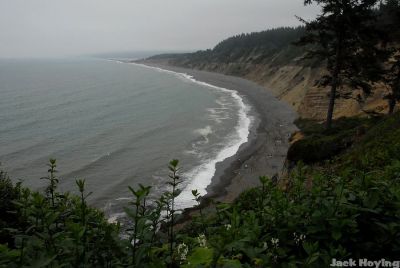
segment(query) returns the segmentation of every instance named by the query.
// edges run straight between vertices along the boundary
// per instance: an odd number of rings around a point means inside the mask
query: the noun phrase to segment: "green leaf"
[[[206,266],[210,265],[213,259],[213,250],[208,248],[203,248],[199,247],[194,249],[192,253],[187,259],[188,264],[181,267],[196,267],[200,265],[204,265]]]
[[[338,229],[332,231],[332,236],[334,240],[338,241],[342,236],[341,230],[336,230]]]
[[[171,163],[169,163],[171,167],[177,168],[176,167],[178,166],[179,162],[179,160],[175,159],[171,161],[169,162]]]
[[[313,243],[313,244],[306,242],[305,242],[302,244],[304,249],[309,256],[311,255],[317,250],[318,246],[318,242]]]
[[[218,261],[219,266],[217,267],[228,268],[241,268],[242,266],[239,260],[223,259],[222,259]]]
[[[42,257],[38,259],[31,264],[31,267],[39,268],[40,267],[45,267],[49,265],[57,256],[58,255],[55,255],[51,257]]]
[[[315,253],[309,257],[306,262],[308,265],[309,265],[317,261],[319,257],[319,254],[317,253]]]
[[[367,208],[372,209],[373,209],[377,206],[379,202],[380,196],[378,192],[375,191],[371,193],[364,199],[364,204]]]

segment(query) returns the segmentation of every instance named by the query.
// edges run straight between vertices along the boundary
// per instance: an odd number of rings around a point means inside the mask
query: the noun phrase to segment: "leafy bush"
[[[400,149],[399,128],[400,114],[382,120],[370,130],[346,152],[336,157],[329,163],[323,163],[317,169],[299,164],[286,179],[275,182],[266,177],[260,177],[261,186],[245,191],[231,204],[213,204],[201,210],[185,228],[176,228],[177,211],[174,206],[174,201],[179,192],[180,177],[177,159],[170,162],[170,178],[167,182],[171,189],[154,202],[147,201],[151,188],[141,185],[135,189],[131,188],[132,202],[126,209],[127,216],[131,219],[130,227],[122,237],[118,225],[107,222],[102,213],[86,204],[87,193],[84,180],[76,180],[79,196],[57,192],[56,162],[52,159],[49,165],[49,185],[44,193],[38,193],[11,183],[5,173],[0,173],[1,212],[0,217],[1,228],[0,267],[22,267],[26,266],[49,267],[277,267],[328,267],[332,259],[362,258],[395,260],[400,254],[400,161],[397,154]],[[194,189],[193,198],[200,203],[201,196]],[[344,128],[333,135],[338,136],[349,131]]]
[[[294,143],[288,150],[287,158],[289,161],[296,162],[301,161],[307,164],[310,164],[330,159],[341,153],[350,147],[365,134],[367,130],[371,128],[381,118],[341,118],[334,121],[332,128],[327,130],[323,125],[313,120],[301,119],[297,120],[296,124],[305,136],[305,138]]]
[[[0,171],[0,216],[1,214],[0,221],[0,244],[7,244],[12,245],[13,243],[12,235],[9,234],[6,229],[8,226],[12,226],[18,224],[18,215],[12,213],[16,208],[13,201],[19,198],[20,184],[14,187],[10,179],[4,171]]]
[[[8,183],[1,185],[1,191],[15,192],[12,196],[7,196],[7,200],[14,206],[9,207],[11,215],[15,215],[16,219],[10,221],[8,215],[1,213],[2,221],[6,221],[7,227],[2,229],[6,235],[13,237],[13,243],[4,244],[0,245],[0,267],[15,267],[32,266],[36,267],[56,266],[78,267],[85,264],[89,266],[113,267],[121,263],[118,257],[123,253],[118,236],[118,225],[108,224],[101,212],[86,205],[84,189],[84,181],[78,181],[82,195],[81,198],[56,192],[55,165],[55,160],[51,160],[50,166],[51,190],[44,195],[19,186],[14,187]]]
[[[352,145],[354,141],[352,136],[347,133],[343,133],[339,135],[326,136],[320,135],[312,135],[303,139],[298,141],[292,145],[288,151],[287,156],[287,160],[295,162],[302,161],[307,164],[311,164],[317,162],[329,159],[337,155],[342,151],[346,149]]]
[[[369,131],[365,135],[358,144],[356,144],[351,152],[344,156],[342,162],[344,162],[346,166],[353,166],[357,168],[361,168],[363,167],[372,170],[383,167],[393,160],[400,159],[400,113],[397,113],[380,121]]]

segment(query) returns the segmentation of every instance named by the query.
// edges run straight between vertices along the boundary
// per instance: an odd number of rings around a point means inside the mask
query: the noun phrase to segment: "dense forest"
[[[296,122],[303,136],[300,140],[294,141],[288,152],[286,172],[278,179],[259,177],[260,186],[243,192],[232,204],[218,203],[210,200],[206,207],[197,191],[193,189],[193,198],[199,205],[189,221],[180,226],[176,225],[179,212],[175,207],[175,199],[179,194],[181,181],[179,160],[173,160],[168,164],[169,176],[165,179],[170,189],[154,202],[148,200],[152,187],[141,185],[129,187],[132,199],[125,211],[130,220],[123,234],[120,224],[108,223],[102,212],[87,205],[90,189],[86,189],[84,180],[76,180],[77,196],[57,190],[59,181],[56,159],[50,160],[46,178],[47,186],[44,191],[32,191],[20,183],[13,183],[5,171],[0,172],[0,267],[329,267],[333,259],[342,260],[365,258],[372,260],[398,261],[400,254],[400,113],[392,109],[389,114],[335,119],[326,124],[307,119],[300,119]],[[212,50],[182,55],[165,55],[156,57],[186,62],[211,60],[232,61],[248,54],[260,56],[253,59],[262,61],[276,57],[278,51],[290,47],[284,59],[294,61],[300,56],[312,56],[320,64],[326,64],[328,74],[321,83],[338,91],[346,81],[348,87],[366,87],[377,79],[392,91],[386,98],[395,104],[400,100],[400,75],[398,33],[400,1],[388,0],[377,7],[377,1],[345,1],[318,0],[323,10],[317,19],[295,29],[283,28],[233,37],[220,43]],[[329,97],[333,104],[338,96],[335,91]],[[292,41],[302,39],[303,46],[295,46]],[[369,27],[377,28],[372,35],[365,33],[371,33]],[[306,5],[316,1],[306,0]],[[352,23],[349,27],[349,15]]]
[[[322,7],[321,14],[313,21],[308,21],[298,18],[304,26],[278,28],[256,33],[242,34],[226,39],[210,49],[193,53],[156,55],[147,59],[148,62],[157,61],[170,65],[216,72],[242,77],[251,80],[273,91],[275,96],[284,100],[291,104],[301,116],[310,117],[321,120],[321,111],[313,108],[309,105],[331,107],[326,117],[328,126],[334,113],[334,100],[307,102],[307,98],[314,98],[316,94],[314,87],[322,89],[316,99],[324,99],[324,93],[342,101],[355,100],[361,108],[369,101],[374,102],[381,94],[388,103],[389,109],[392,113],[399,97],[392,91],[397,75],[400,38],[399,0],[377,1],[362,1],[337,3],[333,1],[305,1],[306,5],[316,2]],[[333,91],[330,85],[332,79],[339,82]],[[380,111],[385,109],[383,103],[372,108]],[[341,114],[353,115],[358,113],[345,112]],[[336,67],[338,68],[337,75],[333,75]],[[334,13],[341,9],[343,13]]]
[[[292,44],[292,43],[300,38],[305,32],[305,27],[300,26],[295,28],[287,27],[276,28],[264,31],[238,35],[229,38],[219,43],[212,49],[183,54],[167,54],[157,55],[149,58],[150,60],[155,59],[169,59],[172,64],[187,67],[197,67],[201,68],[201,65],[212,63],[230,63],[245,59],[250,62],[259,64],[268,62],[269,63],[273,60],[281,64],[285,64],[287,60],[291,60],[302,55],[305,50]],[[278,59],[274,59],[275,55],[283,51],[285,52]]]
[[[252,63],[264,63],[280,65],[286,64],[290,61],[298,60],[299,64],[307,64],[311,63],[305,59],[299,62],[299,58],[305,53],[306,49],[300,47],[295,44],[306,32],[306,26],[299,26],[297,27],[280,27],[259,32],[247,33],[243,33],[226,39],[217,44],[213,49],[201,50],[193,53],[171,54],[161,54],[150,57],[147,59],[168,59],[172,64],[189,67],[196,67],[201,68],[201,65],[208,63],[233,63],[243,58]],[[400,41],[400,31],[398,26],[400,22],[398,18],[399,9],[397,0],[392,0],[383,2],[373,10],[376,20],[374,23],[381,32],[386,32],[392,40]]]

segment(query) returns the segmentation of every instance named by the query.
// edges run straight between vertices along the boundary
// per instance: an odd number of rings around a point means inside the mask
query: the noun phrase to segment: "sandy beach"
[[[252,106],[256,114],[255,125],[250,132],[249,139],[247,143],[242,144],[237,154],[217,164],[217,171],[212,179],[212,183],[207,187],[207,197],[210,197],[217,201],[226,202],[231,202],[244,190],[260,185],[259,180],[259,176],[272,176],[281,172],[284,165],[289,144],[288,140],[291,134],[297,129],[293,122],[297,116],[296,112],[287,104],[277,99],[266,89],[250,81],[240,78],[221,74],[166,65],[161,63],[145,61],[140,61],[138,63],[186,74],[193,76],[197,80],[202,81],[216,86],[237,91],[244,99],[248,103]]]

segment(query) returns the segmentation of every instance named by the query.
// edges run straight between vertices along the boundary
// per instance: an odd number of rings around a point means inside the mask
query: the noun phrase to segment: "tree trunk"
[[[330,94],[330,98],[329,103],[327,116],[326,123],[326,128],[329,129],[331,128],[333,116],[334,106],[335,102],[336,90],[337,87],[336,84],[333,84],[331,88]]]
[[[391,97],[389,100],[389,110],[388,114],[390,115],[393,114],[396,104],[400,90],[400,67],[398,70],[397,77],[395,80],[394,84],[392,86],[392,92]]]
[[[333,115],[336,96],[337,89],[339,85],[339,74],[341,69],[342,53],[342,35],[340,31],[338,34],[338,41],[336,49],[335,61],[335,66],[334,71],[332,77],[331,88],[329,102],[327,117],[326,122],[326,129],[330,129],[332,124]]]
[[[393,96],[392,96],[388,99],[389,109],[388,113],[389,115],[393,114],[396,103],[395,97]]]

